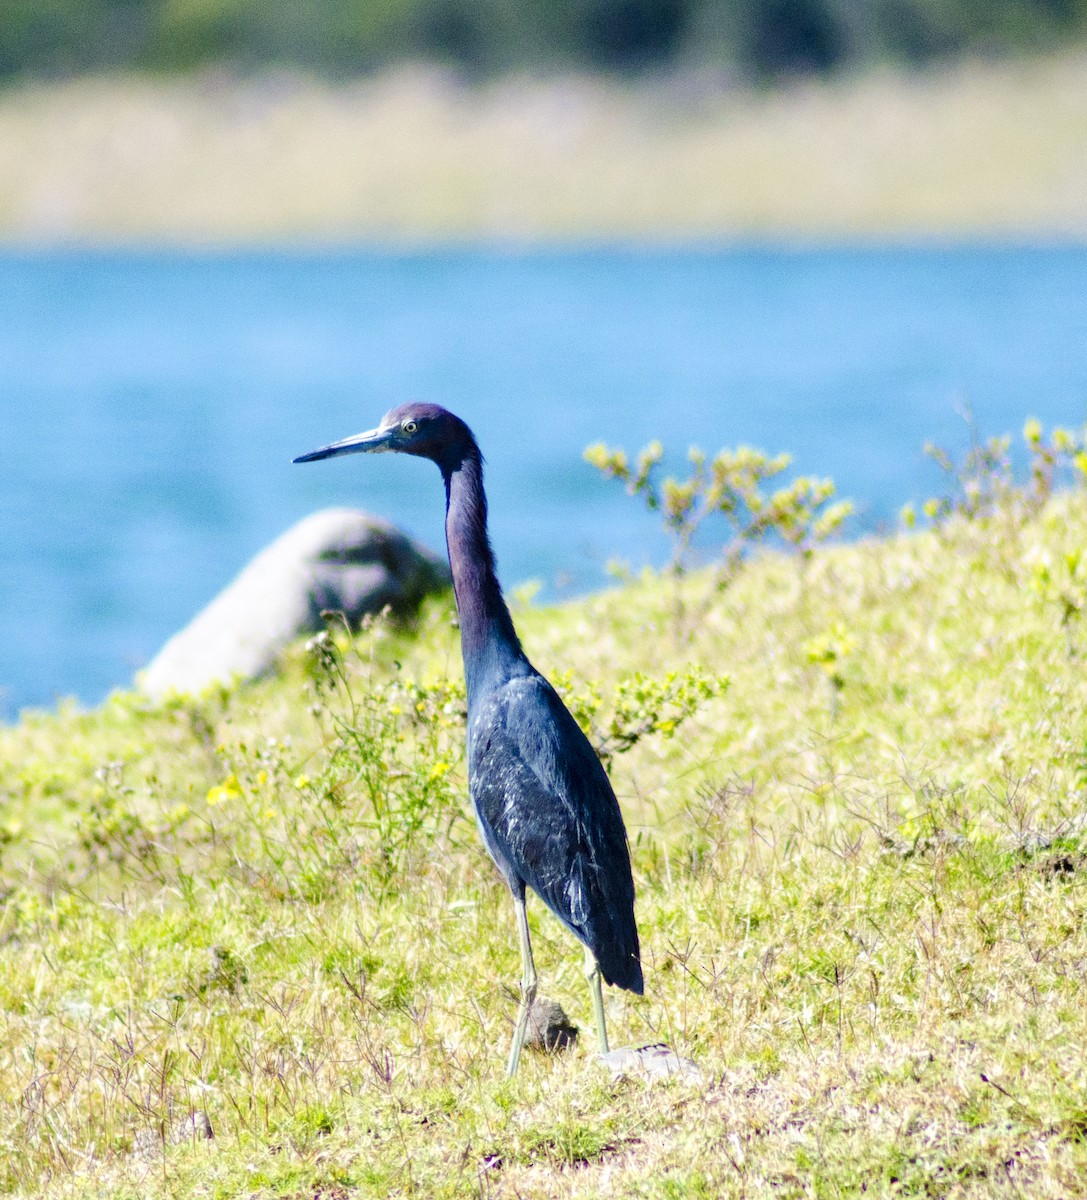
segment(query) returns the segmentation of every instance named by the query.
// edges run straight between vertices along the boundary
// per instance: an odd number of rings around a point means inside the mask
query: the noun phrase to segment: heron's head
[[[308,462],[348,454],[366,452],[399,452],[432,459],[443,469],[453,467],[476,445],[471,432],[462,420],[438,405],[422,403],[407,403],[389,411],[376,428],[335,442],[295,458],[294,462]]]

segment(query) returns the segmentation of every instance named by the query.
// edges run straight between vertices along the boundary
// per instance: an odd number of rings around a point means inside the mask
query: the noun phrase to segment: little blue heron
[[[430,459],[440,468],[446,489],[446,540],[460,624],[468,706],[467,747],[469,789],[482,839],[513,894],[522,960],[521,999],[506,1074],[516,1073],[537,988],[526,910],[526,884],[585,946],[585,971],[590,985],[600,1053],[608,1051],[601,979],[641,995],[643,981],[634,911],[634,890],[624,824],[613,788],[590,743],[549,682],[527,660],[502,595],[489,540],[481,453],[472,432],[462,420],[435,404],[407,404],[389,411],[377,428],[331,444],[293,460],[307,462],[358,452],[399,452]]]

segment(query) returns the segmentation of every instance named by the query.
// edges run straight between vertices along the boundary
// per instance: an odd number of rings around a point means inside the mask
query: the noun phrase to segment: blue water
[[[581,461],[581,449],[597,439],[635,449],[654,436],[679,453],[694,442],[709,450],[742,442],[794,453],[798,470],[830,474],[861,509],[856,531],[875,527],[934,482],[920,450],[927,438],[960,447],[967,437],[955,407],[968,400],[982,432],[1018,431],[1025,416],[1077,425],[1087,419],[1087,248],[967,248],[658,250],[509,253],[482,250],[394,255],[372,252],[224,254],[0,254],[0,689],[0,718],[71,693],[91,704],[129,677],[262,546],[299,517],[320,506],[350,503],[385,514],[437,548],[442,545],[440,481],[431,464],[387,457],[294,467],[291,456],[376,423],[385,409],[410,397],[442,402],[469,420],[488,455],[493,537],[505,582],[541,579],[552,595],[603,585],[607,558],[661,562],[667,549],[652,517]]]

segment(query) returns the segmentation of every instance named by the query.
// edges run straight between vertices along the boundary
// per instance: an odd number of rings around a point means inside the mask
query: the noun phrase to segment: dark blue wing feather
[[[625,831],[618,803],[606,774],[587,739],[549,683],[535,672],[513,678],[480,699],[469,719],[469,777],[471,793],[485,844],[512,888],[527,884],[594,953],[606,981],[641,994],[643,985],[634,912],[634,891]]]

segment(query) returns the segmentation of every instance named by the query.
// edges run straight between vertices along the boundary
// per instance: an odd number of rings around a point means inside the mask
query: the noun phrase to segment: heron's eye
[[[407,434],[414,434],[417,430],[418,426],[416,421],[412,420],[407,420],[402,425],[402,431]]]

